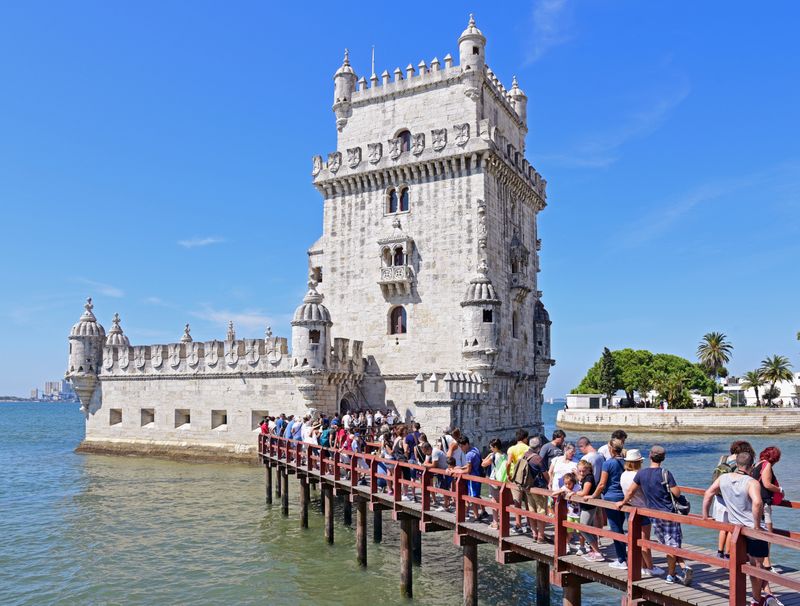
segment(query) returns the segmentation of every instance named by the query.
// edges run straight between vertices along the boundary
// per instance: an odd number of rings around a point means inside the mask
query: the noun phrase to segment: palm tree
[[[701,365],[704,366],[712,380],[716,383],[717,379],[720,375],[721,370],[729,361],[733,348],[732,344],[728,341],[725,334],[718,332],[711,332],[704,335],[697,349],[697,356]],[[715,401],[715,396],[716,384],[715,389],[712,393],[712,405]]]
[[[768,395],[768,402],[771,407],[774,394],[774,388],[777,383],[783,381],[790,381],[793,379],[792,366],[789,360],[786,356],[774,355],[763,360],[759,370],[765,382],[770,382],[770,389]]]
[[[745,390],[749,389],[753,389],[755,393],[756,402],[760,407],[760,401],[758,388],[764,386],[764,380],[759,370],[752,370],[754,371],[749,371],[744,374],[742,384]]]

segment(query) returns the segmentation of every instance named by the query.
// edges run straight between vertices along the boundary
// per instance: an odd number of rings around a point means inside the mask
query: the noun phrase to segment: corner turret
[[[525,129],[527,132],[527,103],[528,99],[524,92],[519,87],[516,76],[514,76],[512,82],[512,88],[509,94],[513,107]]]
[[[324,369],[328,363],[328,353],[330,349],[330,340],[329,329],[332,324],[328,310],[322,303],[323,295],[316,291],[316,281],[310,277],[308,283],[309,289],[303,300],[302,304],[296,309],[292,322],[292,370],[296,371]]]
[[[473,71],[482,75],[485,64],[485,52],[486,40],[481,31],[476,27],[474,16],[470,14],[469,24],[459,38],[458,43],[459,47],[460,63],[462,71]]]
[[[487,276],[488,268],[485,260],[481,260],[477,271],[477,275],[471,279],[461,303],[462,309],[462,354],[467,362],[467,368],[477,372],[493,368],[499,344],[500,308],[501,302],[498,297],[491,281]]]
[[[106,339],[105,331],[102,325],[98,323],[93,311],[92,299],[88,298],[84,307],[84,311],[79,320],[72,328],[69,338],[69,364],[65,377],[70,380],[85,410],[89,411],[89,404],[98,382],[98,375],[102,363],[103,349]]]
[[[337,130],[341,131],[344,127],[352,112],[351,104],[352,94],[356,91],[357,76],[350,64],[349,59],[349,52],[345,48],[343,63],[341,67],[337,70],[334,76],[334,99],[333,110],[336,115],[336,122]]]

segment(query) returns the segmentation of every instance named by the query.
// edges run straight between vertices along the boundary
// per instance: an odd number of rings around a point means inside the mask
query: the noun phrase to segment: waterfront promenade
[[[759,538],[781,548],[800,551],[800,533],[785,530],[770,534],[706,520],[695,515],[683,516],[646,509],[624,508],[629,514],[629,532],[623,535],[604,529],[588,528],[566,520],[567,498],[555,497],[555,517],[541,515],[513,507],[509,486],[482,477],[460,476],[449,491],[435,486],[433,480],[439,471],[408,463],[386,461],[370,454],[348,453],[346,458],[336,451],[326,456],[324,450],[300,442],[263,434],[259,439],[259,455],[266,468],[266,502],[272,504],[273,488],[280,495],[282,511],[288,516],[289,476],[297,477],[301,507],[300,524],[307,527],[310,485],[320,486],[325,517],[325,535],[329,543],[334,542],[335,495],[343,495],[345,523],[352,523],[352,508],[356,509],[356,556],[361,566],[367,566],[367,509],[372,510],[374,541],[380,541],[383,511],[388,511],[401,528],[399,570],[400,592],[410,598],[413,594],[413,559],[422,559],[422,533],[452,531],[454,543],[463,550],[463,604],[477,604],[478,569],[477,546],[485,542],[496,547],[496,560],[504,565],[532,561],[536,568],[538,605],[550,603],[550,584],[562,587],[564,606],[581,605],[581,585],[598,582],[619,591],[622,604],[661,604],[665,606],[737,606],[747,603],[747,574],[769,581],[786,606],[800,606],[800,571],[784,567],[779,575],[749,567],[744,554],[745,537]],[[717,558],[710,548],[685,544],[681,550],[638,538],[641,515],[680,522],[686,527],[710,530],[708,546],[714,545],[713,534],[722,529],[734,532],[730,561]],[[630,564],[627,570],[615,570],[602,563],[593,563],[567,552],[567,537],[570,529],[591,531],[607,540],[616,539],[627,543]],[[695,581],[691,587],[667,584],[660,577],[640,578],[642,548],[652,549],[657,564],[668,552],[695,563]],[[552,543],[537,543],[527,536],[511,536],[510,517],[518,513],[530,521],[545,520],[552,535]],[[467,508],[472,503],[499,511],[499,526],[496,530],[467,518]],[[465,487],[469,480],[499,489],[499,504],[487,498],[470,497]],[[435,511],[432,506],[438,495],[455,499],[455,513]],[[421,497],[420,502],[402,501],[402,487],[412,487]],[[379,491],[381,481],[393,485],[393,495]],[[615,506],[605,501],[588,500],[591,504],[607,509]],[[379,463],[393,465],[393,473],[380,473]],[[686,494],[702,494],[702,488],[681,487]],[[415,473],[407,480],[397,471],[405,468]],[[549,495],[547,490],[533,491]],[[799,505],[786,505],[796,510]]]
[[[556,421],[557,426],[565,430],[610,432],[621,427],[629,431],[652,433],[756,435],[768,435],[788,433],[800,433],[800,409],[788,408],[750,408],[663,409],[648,408],[576,409],[566,409],[559,411]]]

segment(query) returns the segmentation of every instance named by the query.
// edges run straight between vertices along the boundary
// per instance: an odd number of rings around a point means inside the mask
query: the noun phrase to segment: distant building
[[[762,405],[767,401],[764,395],[769,388],[769,385],[764,385],[758,389],[758,399],[757,401],[756,394],[754,389],[745,389],[740,377],[730,376],[722,379],[722,384],[724,392],[730,396],[732,405],[736,405],[757,406],[759,399]],[[782,402],[784,407],[796,407],[800,406],[800,372],[794,374],[793,380],[777,383],[776,387],[780,392],[778,396],[773,399],[774,404]]]
[[[259,421],[266,415],[328,413],[362,409],[395,409],[403,419],[417,419],[433,437],[454,425],[482,445],[493,437],[510,438],[518,427],[541,432],[542,393],[551,370],[550,318],[538,289],[539,255],[538,213],[545,207],[546,182],[525,157],[527,97],[515,81],[507,90],[485,62],[486,40],[472,19],[458,40],[458,65],[450,55],[401,70],[358,78],[347,56],[333,77],[336,150],[312,158],[311,176],[322,199],[322,235],[308,250],[309,288],[291,323],[291,343],[268,330],[261,338],[237,338],[232,322],[224,340],[194,342],[187,326],[180,342],[131,346],[117,316],[108,335],[95,317],[91,300],[70,335],[68,373],[86,413],[86,448],[153,452],[155,448],[221,448],[243,453],[253,449]]]
[[[35,388],[31,390],[30,395],[30,399],[33,400],[38,400],[39,398],[39,388]]]
[[[566,409],[604,409],[608,408],[608,399],[606,395],[600,394],[568,394],[566,398]]]

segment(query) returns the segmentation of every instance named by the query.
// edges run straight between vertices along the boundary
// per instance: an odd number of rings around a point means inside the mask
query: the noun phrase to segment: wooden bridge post
[[[417,566],[421,566],[422,560],[422,535],[419,524],[415,521],[412,532],[413,564]]]
[[[477,541],[462,538],[463,562],[463,606],[477,606],[478,602],[478,560]]]
[[[282,490],[281,484],[282,480],[282,475],[281,466],[277,464],[276,469],[275,497],[280,499]]]
[[[544,562],[537,561],[535,574],[536,578],[536,606],[550,606],[551,602],[550,568],[550,565]]]
[[[322,491],[325,511],[324,512],[325,538],[328,544],[334,544],[334,502],[333,487],[330,485],[322,485]]]
[[[565,575],[563,578],[563,606],[581,606],[581,582],[573,575]]]
[[[344,524],[348,526],[352,526],[352,504],[347,494],[344,495],[343,510]]]
[[[412,568],[413,550],[412,540],[413,528],[415,519],[407,515],[402,515],[400,518],[401,525],[400,546],[400,550],[401,596],[408,598],[413,598]]]
[[[382,543],[382,520],[383,522],[382,513],[382,509],[376,506],[373,511],[373,543]]]
[[[288,516],[289,500],[289,491],[288,486],[289,482],[288,469],[284,468],[282,471],[282,484],[283,484],[281,496],[281,512],[284,516]]]
[[[270,506],[273,502],[273,498],[272,494],[273,490],[273,480],[272,467],[269,463],[265,465],[266,475],[266,504]]]
[[[357,560],[360,566],[367,567],[367,501],[362,498],[358,498],[356,502],[356,512],[357,516],[356,523],[356,536]]]
[[[748,563],[748,557],[746,553],[746,548],[745,537],[741,533],[741,526],[736,525],[730,540],[730,558],[729,562],[730,568],[729,576],[730,598],[729,603],[732,605],[745,604],[747,601],[747,579],[745,574],[741,570],[742,565]]]
[[[310,497],[310,486],[307,477],[300,478],[300,501],[301,509],[300,524],[301,528],[308,528],[308,512]]]

